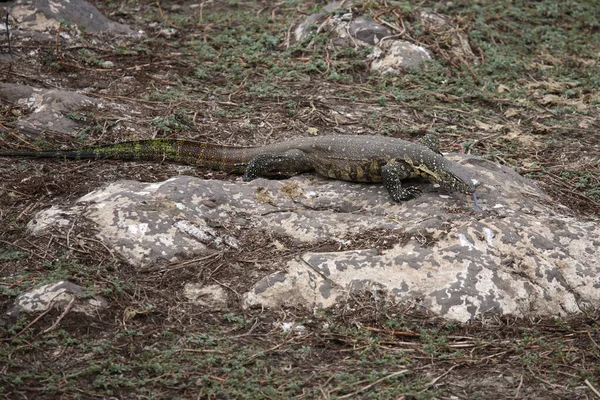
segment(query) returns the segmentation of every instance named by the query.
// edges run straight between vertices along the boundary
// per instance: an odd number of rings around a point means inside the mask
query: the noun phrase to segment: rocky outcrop
[[[306,253],[280,267],[280,271],[249,283],[242,302],[246,306],[280,307],[286,305],[302,305],[308,307],[329,307],[358,291],[376,291],[387,297],[389,301],[410,303],[450,319],[464,321],[490,313],[515,316],[544,316],[574,313],[600,303],[600,261],[597,250],[600,234],[598,224],[577,220],[568,216],[531,182],[505,167],[477,158],[453,156],[471,171],[473,178],[483,183],[478,192],[484,215],[475,214],[471,200],[461,195],[447,195],[429,183],[421,183],[422,196],[409,202],[393,203],[382,186],[328,180],[309,174],[282,181],[259,179],[249,183],[206,180],[183,176],[152,184],[129,181],[117,182],[83,197],[71,209],[42,211],[29,225],[39,234],[43,232],[45,215],[58,220],[80,214],[95,222],[101,240],[138,267],[175,262],[184,258],[214,251],[238,251],[244,247],[239,242],[240,231],[250,229],[284,237],[296,243],[314,243],[325,240],[345,242],[350,234],[355,237],[378,228],[403,238],[390,248],[322,253]]]

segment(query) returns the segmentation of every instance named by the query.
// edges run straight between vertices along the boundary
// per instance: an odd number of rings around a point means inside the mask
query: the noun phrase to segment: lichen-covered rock
[[[409,242],[380,253],[373,250],[366,250],[331,253],[306,253],[297,261],[289,262],[286,271],[266,277],[246,295],[245,304],[272,307],[296,303],[326,308],[332,306],[354,291],[385,289],[391,300],[414,304],[450,319],[465,321],[486,314],[508,314],[521,317],[529,315],[546,316],[571,314],[600,304],[600,268],[594,248],[600,243],[585,235],[592,225],[572,221],[569,227],[552,231],[546,224],[553,224],[552,219],[544,218],[527,223],[519,216],[509,216],[502,219],[486,218],[466,224],[450,225],[442,236],[438,230],[423,229],[423,233],[433,233],[441,237],[433,245],[423,247],[416,235]],[[560,242],[568,243],[563,247]]]
[[[364,16],[354,18],[352,13],[344,14],[336,14],[318,13],[310,16],[296,26],[293,32],[293,42],[302,41],[314,31],[322,32],[326,32],[334,45],[339,46],[345,46],[358,48],[370,45],[376,45],[382,39],[391,35],[389,29]],[[312,46],[309,42],[308,47]]]
[[[209,285],[205,286],[197,283],[187,283],[184,287],[183,291],[186,298],[192,303],[211,310],[215,310],[226,309],[228,300],[227,292],[220,285]]]
[[[61,23],[67,22],[73,25],[82,27],[89,33],[108,32],[120,34],[134,34],[135,32],[127,26],[116,22],[111,21],[103,15],[91,4],[84,0],[55,1],[39,0],[17,0],[15,4],[11,7],[11,13],[12,17],[19,21],[19,25],[20,29],[41,31],[45,31],[51,29],[57,29]]]
[[[50,207],[50,208],[43,210],[37,214],[36,218],[30,220],[27,226],[30,233],[34,235],[41,235],[53,228],[59,228],[68,226],[72,224],[71,220],[67,217],[76,215],[76,211],[66,211],[54,206]]]
[[[24,293],[18,296],[14,304],[5,315],[4,321],[14,321],[24,314],[44,312],[50,308],[65,309],[69,303],[74,302],[70,311],[76,313],[82,313],[89,316],[95,316],[98,311],[108,306],[108,302],[101,296],[96,295],[92,296],[83,296],[84,288],[71,282],[65,281],[60,281],[44,285]]]
[[[330,180],[307,174],[284,180],[259,179],[248,183],[201,179],[183,176],[152,184],[129,181],[117,182],[84,196],[75,206],[60,215],[68,218],[73,215],[85,216],[96,224],[101,240],[134,265],[143,266],[176,261],[189,256],[206,254],[214,249],[238,252],[240,232],[249,229],[284,237],[295,243],[315,243],[325,240],[344,242],[376,228],[406,238],[390,249],[304,254],[277,273],[259,279],[244,297],[244,305],[275,307],[290,304],[327,308],[359,290],[384,290],[392,301],[413,303],[449,319],[464,321],[488,313],[528,316],[562,315],[600,304],[600,261],[597,249],[600,244],[600,229],[597,223],[578,220],[568,216],[528,179],[523,178],[510,169],[482,159],[449,155],[468,169],[474,179],[483,184],[477,190],[483,214],[474,213],[472,200],[464,195],[446,194],[430,183],[419,183],[424,195],[406,202],[394,203],[381,185]],[[39,221],[31,226],[43,226]]]
[[[406,41],[395,40],[393,41],[385,41],[375,48],[373,52],[369,57],[371,60],[371,69],[386,73],[393,73],[398,71],[398,69],[415,69],[420,67],[426,61],[430,61],[434,58],[428,50],[421,46],[416,45]]]
[[[102,107],[102,102],[94,98],[74,92],[55,89],[43,89],[22,85],[6,83],[0,83],[0,97],[13,103],[23,105],[30,109],[32,112],[26,116],[19,119],[17,123],[20,129],[27,131],[28,130],[41,131],[46,129],[50,129],[56,132],[70,133],[78,130],[78,123],[72,119],[68,118],[67,113],[72,112],[90,109],[90,107]]]

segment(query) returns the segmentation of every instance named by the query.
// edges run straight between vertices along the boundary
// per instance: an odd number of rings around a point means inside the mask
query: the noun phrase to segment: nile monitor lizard
[[[473,195],[475,206],[479,210],[475,193],[476,185],[462,166],[443,157],[439,152],[439,142],[427,135],[420,144],[389,137],[357,135],[333,135],[327,136],[303,137],[258,147],[229,147],[194,141],[163,139],[124,142],[102,146],[68,150],[27,151],[10,151],[0,152],[0,157],[10,156],[83,159],[83,158],[131,160],[168,161],[200,166],[232,173],[242,174],[245,182],[262,176],[289,175],[312,171],[326,177],[357,182],[382,182],[394,201],[408,200],[420,193],[415,187],[403,187],[401,181],[409,178],[422,177],[439,184],[447,190]]]

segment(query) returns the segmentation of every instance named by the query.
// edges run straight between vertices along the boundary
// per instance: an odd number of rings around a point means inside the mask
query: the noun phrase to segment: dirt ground
[[[15,34],[14,58],[0,67],[2,82],[77,91],[115,105],[68,115],[82,128],[69,137],[52,131],[18,131],[14,122],[32,110],[5,101],[1,102],[0,149],[64,148],[154,137],[183,138],[233,145],[261,144],[313,133],[367,133],[414,139],[425,133],[439,133],[444,151],[472,153],[511,167],[534,180],[573,217],[597,221],[600,216],[600,3],[571,1],[421,2],[361,2],[355,10],[395,26],[404,39],[427,47],[437,59],[424,70],[384,76],[369,72],[365,49],[330,48],[326,33],[315,33],[310,42],[289,43],[290,26],[323,7],[322,1],[267,1],[189,2],[132,0],[93,2],[108,17],[145,32],[140,38],[78,35],[76,25],[60,27],[77,39],[29,40]],[[368,292],[330,310],[244,310],[234,301],[227,311],[206,310],[190,304],[180,294],[185,282],[207,283],[234,282],[228,289],[237,296],[248,286],[239,270],[275,271],[301,252],[389,247],[388,232],[367,232],[352,238],[344,248],[333,242],[273,249],[269,244],[277,239],[261,232],[244,232],[239,251],[158,270],[138,270],[115,256],[95,237],[94,227],[85,221],[41,238],[29,235],[25,226],[35,213],[54,205],[66,205],[106,183],[124,179],[157,182],[182,173],[213,179],[234,179],[225,174],[146,162],[22,160],[0,159],[0,312],[8,309],[18,294],[45,283],[65,278],[109,299],[110,308],[93,319],[67,313],[56,327],[48,330],[62,313],[58,310],[32,316],[0,329],[0,394],[5,398],[191,398],[562,399],[600,399],[600,308],[570,318],[516,320],[491,316],[464,325],[440,320],[409,305],[385,304]],[[453,56],[448,32],[429,30],[417,22],[418,6],[450,16],[457,29],[469,34],[476,61]]]

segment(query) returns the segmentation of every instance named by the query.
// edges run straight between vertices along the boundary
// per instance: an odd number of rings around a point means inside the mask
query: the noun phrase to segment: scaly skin
[[[389,137],[357,135],[333,135],[331,136],[303,137],[259,147],[233,147],[183,140],[147,140],[119,143],[110,145],[69,150],[47,151],[14,151],[0,152],[0,157],[40,157],[51,158],[141,160],[162,162],[167,161],[200,166],[232,173],[244,174],[244,180],[248,181],[261,176],[292,175],[303,172],[314,171],[323,176],[342,180],[358,182],[382,182],[395,202],[406,200],[417,195],[419,191],[412,187],[402,187],[401,181],[409,178],[422,177],[439,184],[446,189],[472,195],[478,207],[475,195],[476,186],[462,166],[439,155],[439,142],[430,137],[423,140],[424,145]]]

